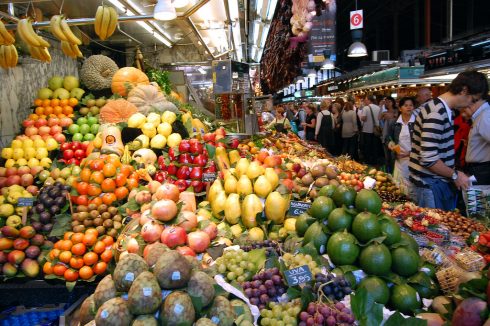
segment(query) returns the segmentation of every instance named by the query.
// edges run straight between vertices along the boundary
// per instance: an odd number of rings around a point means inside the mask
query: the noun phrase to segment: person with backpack
[[[327,151],[332,152],[334,145],[334,127],[335,123],[332,114],[329,110],[332,102],[328,99],[324,99],[320,105],[320,111],[317,116],[317,119],[315,129],[315,138]]]

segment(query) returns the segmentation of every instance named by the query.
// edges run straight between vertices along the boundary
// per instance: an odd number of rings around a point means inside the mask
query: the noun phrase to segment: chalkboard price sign
[[[305,265],[285,271],[284,272],[285,277],[287,282],[289,286],[293,286],[311,281],[313,279],[312,274],[308,266],[309,265]]]
[[[311,207],[311,203],[305,202],[295,201],[291,201],[288,215],[293,216],[298,216],[305,212]]]
[[[217,173],[213,172],[205,172],[207,173],[203,173],[202,178],[202,182],[213,182],[215,181],[217,177]]]
[[[34,198],[24,197],[20,197],[19,199],[18,197],[18,202],[17,206],[22,207],[33,206],[34,200]]]

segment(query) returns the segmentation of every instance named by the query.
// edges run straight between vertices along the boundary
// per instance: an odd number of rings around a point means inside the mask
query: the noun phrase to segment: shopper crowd
[[[416,98],[406,97],[396,100],[392,97],[377,98],[369,94],[356,104],[351,97],[345,102],[340,98],[334,100],[324,99],[320,104],[304,102],[298,104],[292,103],[274,108],[275,118],[266,126],[281,131],[290,129],[303,139],[317,142],[333,155],[348,155],[352,158],[392,173],[403,192],[420,206],[451,210],[456,208],[460,189],[464,191],[471,186],[490,193],[490,106],[488,102],[489,85],[485,75],[475,71],[466,71],[458,75],[449,86],[446,92],[434,98],[430,88],[419,88]]]

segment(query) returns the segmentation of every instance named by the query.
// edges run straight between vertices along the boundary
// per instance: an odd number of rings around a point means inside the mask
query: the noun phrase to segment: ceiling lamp
[[[327,70],[334,69],[335,67],[334,62],[328,58],[326,58],[323,62],[321,70],[322,69]]]
[[[185,7],[189,4],[189,0],[173,0],[172,3],[172,4],[174,7],[175,8],[181,8]]]
[[[368,55],[366,47],[362,42],[357,41],[353,43],[352,43],[349,48],[348,51],[348,57],[361,57],[366,56]]]
[[[316,70],[314,69],[310,69],[307,76],[310,77],[316,77],[317,73],[316,75]]]
[[[176,11],[174,6],[172,6],[171,0],[158,0],[154,10],[154,18],[157,20],[167,21],[175,19],[177,16]]]

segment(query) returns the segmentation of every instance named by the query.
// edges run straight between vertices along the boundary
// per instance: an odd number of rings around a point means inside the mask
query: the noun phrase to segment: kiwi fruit
[[[87,219],[83,221],[83,225],[86,227],[89,227],[93,225],[93,220],[89,219]]]
[[[96,210],[92,210],[90,213],[90,218],[93,219],[94,219],[100,216],[99,212]]]
[[[111,218],[111,214],[108,212],[103,212],[101,215],[102,219],[105,220],[109,219]]]
[[[112,225],[114,225],[112,220],[111,219],[107,219],[103,222],[103,226],[107,228],[110,228],[114,226]]]
[[[81,212],[79,216],[79,221],[82,222],[89,218],[90,216],[91,215],[87,212]]]
[[[98,230],[99,235],[102,235],[106,233],[106,230],[104,226],[100,225],[96,227],[97,232]]]
[[[98,217],[93,220],[93,224],[96,226],[101,226],[103,222],[102,218]]]
[[[122,227],[122,223],[118,222],[114,222],[113,225],[114,229],[117,230],[121,229]]]
[[[112,220],[115,222],[122,222],[122,218],[121,215],[116,215],[114,216],[113,216]]]
[[[97,205],[95,204],[89,204],[88,206],[88,210],[90,211],[97,210]]]
[[[116,238],[118,234],[117,230],[113,229],[109,229],[111,230],[107,231],[107,235],[112,236],[110,237]]]
[[[87,212],[88,210],[87,206],[81,205],[77,207],[77,212]]]
[[[104,204],[103,204],[98,207],[98,211],[101,213],[106,212],[108,208],[108,206]]]
[[[108,208],[108,212],[113,216],[117,215],[118,213],[118,209],[116,207],[112,207],[112,206]]]
[[[77,233],[80,232],[84,232],[85,230],[85,226],[83,225],[78,225],[74,227],[73,228],[73,232]]]
[[[78,220],[75,220],[71,222],[72,227],[74,227],[81,224],[80,223]]]

